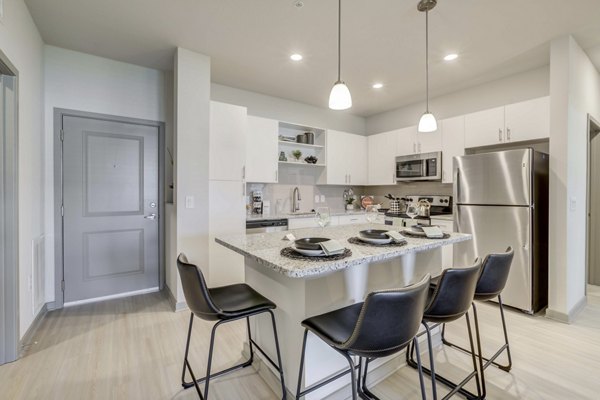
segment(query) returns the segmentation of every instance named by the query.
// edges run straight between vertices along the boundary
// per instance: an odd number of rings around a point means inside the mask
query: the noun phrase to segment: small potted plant
[[[299,150],[294,150],[293,152],[292,150],[292,155],[295,159],[296,162],[299,162],[301,157],[302,157],[302,152]]]
[[[355,198],[354,196],[350,196],[345,200],[346,204],[346,210],[348,210],[349,211],[354,209],[354,204]]]

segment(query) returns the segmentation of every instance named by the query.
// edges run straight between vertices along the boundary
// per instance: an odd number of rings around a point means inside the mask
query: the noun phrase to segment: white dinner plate
[[[392,238],[378,239],[364,237],[360,235],[358,237],[359,241],[360,240],[367,243],[374,244],[388,244],[392,242]]]
[[[312,250],[300,249],[294,246],[292,246],[293,249],[300,254],[307,256],[314,257],[321,256],[325,256],[325,252],[324,254],[323,250]]]

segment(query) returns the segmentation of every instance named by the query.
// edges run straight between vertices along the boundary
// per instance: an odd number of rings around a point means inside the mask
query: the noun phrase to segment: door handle
[[[144,217],[145,219],[154,220],[157,218],[157,215],[154,213],[151,214]]]

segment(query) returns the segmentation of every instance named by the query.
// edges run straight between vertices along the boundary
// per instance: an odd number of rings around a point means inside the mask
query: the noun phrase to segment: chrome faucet
[[[300,203],[299,203],[301,199],[300,192],[298,187],[295,187],[293,191],[292,204],[293,212],[298,212],[300,209]]]

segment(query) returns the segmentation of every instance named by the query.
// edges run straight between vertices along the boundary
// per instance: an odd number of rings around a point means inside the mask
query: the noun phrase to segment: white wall
[[[512,103],[549,95],[549,66],[540,68],[507,77],[435,98],[430,100],[430,109],[438,120],[487,109]],[[368,117],[366,121],[366,131],[369,135],[388,131],[400,128],[417,125],[419,120],[425,109],[425,102],[419,102],[401,108],[385,112]]]
[[[365,126],[365,118],[354,115],[347,111],[335,111],[289,100],[270,96],[235,88],[213,83],[211,87],[211,100],[243,106],[248,109],[248,114],[261,117],[275,119],[281,121],[337,130],[363,135],[366,133]]]
[[[10,0],[4,2],[4,17],[0,27],[0,49],[8,58],[18,71],[18,109],[19,183],[19,224],[19,286],[20,336],[24,335],[39,310],[33,310],[31,290],[29,286],[32,270],[32,241],[44,234],[43,131],[42,125],[43,105],[43,81],[42,60],[43,44],[40,36],[27,8],[22,0]]]
[[[168,108],[171,101],[168,95],[170,80],[166,79],[163,71],[146,68],[91,55],[46,45],[44,51],[45,94],[45,135],[46,141],[45,184],[47,240],[46,271],[46,301],[53,301],[55,296],[54,281],[54,167],[54,108],[61,108],[105,114],[166,122],[167,134],[171,131],[172,112]]]
[[[553,41],[551,45],[551,81],[550,85],[551,107],[550,142],[550,224],[551,228],[549,242],[550,251],[549,302],[547,313],[548,317],[570,322],[585,303],[586,265],[586,230],[587,162],[586,157],[588,145],[588,113],[597,120],[600,118],[600,75],[586,54],[571,36],[566,36]]]
[[[175,133],[174,137],[175,157],[175,190],[174,197],[176,221],[170,222],[175,230],[177,239],[177,253],[184,252],[192,262],[198,265],[208,275],[208,239],[209,220],[208,216],[209,204],[209,122],[210,100],[210,58],[206,56],[178,47],[175,57],[174,102]],[[171,276],[169,289],[178,303],[185,302],[178,278],[172,279],[173,275],[172,270],[166,272]],[[186,196],[194,196],[195,208],[185,208]],[[174,259],[175,255],[171,254],[169,258]]]

